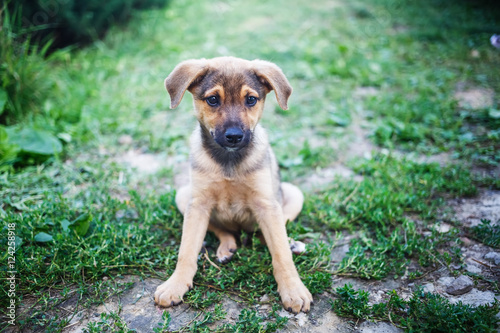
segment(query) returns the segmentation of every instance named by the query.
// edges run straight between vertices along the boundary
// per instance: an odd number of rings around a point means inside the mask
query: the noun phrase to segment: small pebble
[[[461,275],[448,285],[446,289],[446,292],[451,295],[455,295],[455,296],[464,294],[472,290],[473,286],[473,282],[468,276],[462,275]]]
[[[264,295],[260,298],[260,302],[262,303],[266,303],[270,301],[270,297],[266,294]]]
[[[283,309],[277,314],[281,317],[283,317],[292,318],[294,315],[293,314]]]
[[[453,277],[445,276],[447,277],[442,277],[437,281],[439,285],[446,286],[452,283],[455,279]]]
[[[428,283],[424,285],[423,286],[423,291],[427,293],[433,293],[435,290],[435,288],[433,284],[432,283]]]
[[[490,261],[495,263],[495,265],[500,265],[500,253],[491,251],[493,252],[491,252],[487,253],[484,257],[486,259]]]
[[[466,267],[465,268],[468,272],[476,274],[478,274],[482,273],[482,269],[479,267],[477,265],[468,263]]]
[[[495,47],[500,49],[500,35],[493,34],[495,35],[492,35],[490,39],[491,45],[493,45]]]
[[[446,233],[450,231],[451,227],[450,225],[445,223],[441,223],[436,229],[438,232],[442,233]]]
[[[301,312],[295,316],[296,322],[297,320],[297,325],[300,327],[304,326],[307,322],[308,320],[307,315],[305,313]]]
[[[261,305],[259,309],[261,311],[266,311],[271,309],[271,306],[268,304],[263,304],[265,305]]]

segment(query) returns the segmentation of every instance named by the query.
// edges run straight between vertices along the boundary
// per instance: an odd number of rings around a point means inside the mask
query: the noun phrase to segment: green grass
[[[487,220],[481,220],[480,224],[470,229],[470,233],[473,238],[476,239],[482,243],[494,248],[500,248],[500,226],[497,224],[491,224],[491,221]]]
[[[408,215],[417,216],[424,221],[432,222],[436,217],[437,210],[443,202],[443,195],[464,196],[474,195],[477,190],[468,171],[456,166],[443,168],[435,164],[421,164],[384,155],[376,155],[373,159],[362,161],[354,166],[354,170],[365,176],[361,182],[349,181],[336,182],[333,187],[308,201],[305,209],[306,219],[318,232],[326,228],[332,230],[346,229],[360,232],[360,237],[352,241],[348,256],[344,258],[337,269],[338,274],[347,274],[367,278],[381,279],[393,273],[397,277],[403,275],[412,257],[417,260],[424,267],[440,262],[451,262],[459,259],[455,231],[443,234],[431,229],[432,233],[428,238],[422,238],[422,233],[430,228],[427,223],[418,223],[409,219]],[[443,247],[448,248],[443,254],[437,250]]]
[[[47,54],[47,50],[50,46],[50,42],[40,46],[31,46],[29,35],[22,29],[18,29],[19,11],[10,12],[6,7],[6,3],[0,6],[0,27],[2,31],[0,38],[0,60],[2,65],[0,69],[0,124],[9,124],[29,115],[37,114],[41,110],[45,95],[51,91],[53,81],[49,73],[50,67],[44,62],[44,58]]]
[[[162,82],[175,65],[185,59],[229,55],[270,60],[281,66],[294,87],[289,111],[280,110],[271,95],[262,120],[280,162],[283,180],[298,182],[341,161],[363,179],[335,178],[320,191],[306,193],[305,207],[297,221],[286,226],[291,237],[308,241],[308,253],[293,257],[304,283],[315,296],[325,292],[332,300],[331,275],[373,279],[401,277],[418,278],[438,268],[461,263],[460,228],[442,234],[433,229],[448,198],[475,196],[481,187],[499,188],[497,179],[475,177],[471,170],[478,166],[488,169],[499,165],[498,97],[491,106],[478,110],[460,107],[453,97],[458,85],[500,91],[500,53],[488,44],[490,33],[500,30],[498,14],[480,2],[410,1],[299,2],[267,1],[213,3],[176,0],[165,9],[137,13],[126,28],[113,28],[105,39],[83,49],[56,51],[50,58],[31,62],[47,80],[41,87],[43,102],[35,94],[29,103],[35,103],[17,127],[0,128],[0,172],[0,219],[15,226],[17,289],[20,302],[36,302],[22,315],[21,328],[60,332],[68,323],[68,314],[57,307],[77,295],[79,310],[100,304],[132,287],[119,278],[126,274],[167,279],[176,264],[182,219],[174,204],[173,169],[188,157],[187,141],[195,123],[188,94],[177,110],[168,110],[169,101]],[[187,294],[184,301],[199,313],[188,331],[274,331],[286,323],[277,313],[280,305],[268,250],[255,238],[251,245],[239,249],[233,261],[217,269],[201,256],[194,289]],[[461,310],[470,314],[470,323],[459,318],[449,323],[471,328],[483,317],[485,327],[496,327],[491,315],[498,305],[475,310],[451,305],[432,295],[414,294],[411,302],[392,297],[385,307],[368,306],[364,294],[346,290],[347,298],[338,303],[342,316],[391,320],[403,327],[437,321],[418,312],[425,308],[452,317]],[[22,128],[45,130],[63,143],[62,153],[40,159],[30,153],[21,154],[7,134]],[[157,174],[146,175],[130,170],[120,159],[130,148],[159,157],[165,166]],[[97,324],[89,324],[86,331],[95,332],[105,325],[111,331],[129,331],[118,311],[101,314]],[[356,233],[346,257],[334,266],[330,261],[331,250],[341,233]],[[246,307],[234,323],[226,323],[220,303],[226,297],[237,297]],[[360,134],[356,126],[379,148],[389,149],[366,158],[354,153]],[[486,245],[497,246],[495,226],[483,224],[467,232]],[[445,152],[454,159],[449,166],[415,162],[408,152],[424,155]],[[253,308],[264,294],[269,296],[274,309],[261,325]],[[209,257],[213,258],[217,243],[212,235],[206,238]],[[165,315],[156,331],[166,330],[172,318]],[[131,135],[131,145],[117,143],[120,135]],[[7,294],[8,284],[2,279],[1,290]],[[7,248],[7,237],[1,237],[0,246]],[[9,300],[6,296],[0,300],[3,309]],[[7,263],[7,254],[2,255],[2,267]],[[473,50],[479,52],[479,58],[470,57]],[[363,88],[374,93],[362,96]],[[211,314],[214,303],[218,310]]]
[[[495,332],[500,320],[496,315],[500,309],[500,305],[497,301],[491,306],[479,306],[475,308],[460,302],[453,304],[438,294],[426,293],[419,290],[413,292],[409,300],[404,300],[394,291],[388,293],[389,298],[384,302],[372,305],[368,304],[369,293],[362,290],[354,290],[351,285],[347,284],[336,289],[337,298],[332,303],[332,308],[338,315],[351,318],[389,321],[408,332]]]

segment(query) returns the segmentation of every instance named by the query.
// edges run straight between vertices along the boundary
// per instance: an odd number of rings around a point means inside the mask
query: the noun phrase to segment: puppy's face
[[[200,123],[210,134],[217,144],[229,151],[238,150],[248,145],[251,140],[253,131],[262,115],[266,94],[274,89],[279,103],[282,108],[287,109],[287,102],[292,90],[284,75],[276,65],[263,61],[250,61],[229,57],[206,60],[192,60],[184,62],[177,66],[165,81],[165,85],[171,97],[172,107],[176,107],[180,101],[185,90],[189,90],[193,94],[196,115]]]
[[[210,133],[213,138],[220,146],[229,150],[236,150],[245,146],[250,142],[252,133],[262,114],[266,95],[268,90],[252,70],[233,67],[218,66],[213,68],[196,84],[190,90],[193,95],[196,114],[199,121]]]

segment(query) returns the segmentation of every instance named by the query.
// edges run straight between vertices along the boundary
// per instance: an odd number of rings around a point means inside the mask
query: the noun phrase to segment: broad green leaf
[[[496,119],[500,119],[500,110],[492,109],[490,109],[488,114],[490,118]]]
[[[79,236],[85,236],[90,226],[90,222],[91,222],[93,218],[91,214],[87,213],[84,213],[77,218],[73,221],[71,223],[70,227],[75,229],[74,230],[76,231]]]
[[[10,143],[8,139],[8,135],[6,129],[2,126],[0,126],[0,172],[7,170],[11,165],[15,163],[19,149],[17,145]],[[0,212],[1,214],[1,209]]]
[[[0,115],[2,114],[5,108],[5,104],[6,104],[8,98],[7,93],[3,88],[0,88]]]
[[[344,116],[332,113],[329,116],[328,123],[333,125],[338,126],[345,127],[349,125],[351,121],[349,117],[348,116]]]
[[[70,134],[66,133],[59,133],[57,136],[59,139],[67,143],[71,142],[72,138]]]
[[[10,143],[18,145],[23,152],[45,155],[50,155],[62,152],[62,143],[54,136],[48,132],[31,128],[24,128],[18,131],[11,128],[7,128],[8,135],[8,139]]]
[[[69,229],[70,224],[71,226],[71,222],[67,221],[69,220],[64,219],[61,221],[61,225],[64,231],[67,232]]]
[[[50,235],[44,232],[41,232],[34,236],[35,241],[40,242],[48,242],[53,240],[53,237]]]

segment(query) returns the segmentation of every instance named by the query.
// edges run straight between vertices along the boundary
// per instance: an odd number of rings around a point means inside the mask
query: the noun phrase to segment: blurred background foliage
[[[274,111],[277,116],[268,120],[269,128],[281,129],[285,118],[290,119],[291,133],[314,127],[314,132],[332,140],[338,139],[361,116],[370,122],[367,129],[374,143],[382,147],[412,150],[427,154],[451,151],[456,155],[489,165],[499,164],[500,118],[497,100],[478,111],[459,106],[453,95],[459,83],[499,91],[498,50],[487,43],[491,34],[499,31],[500,9],[498,2],[486,0],[470,1],[425,0],[421,3],[394,0],[308,3],[292,2],[301,10],[283,9],[281,1],[238,3],[232,0],[214,3],[177,0],[165,10],[153,11],[138,10],[166,5],[168,0],[137,0],[87,1],[65,0],[7,1],[0,9],[0,171],[44,160],[43,151],[65,152],[54,145],[57,140],[64,145],[72,141],[85,142],[104,133],[131,134],[137,142],[155,150],[184,136],[171,128],[159,137],[153,137],[148,126],[137,126],[136,111],[145,119],[167,107],[159,99],[162,79],[175,63],[188,58],[233,55],[249,59],[260,58],[274,61],[282,67],[296,88],[290,112]],[[276,143],[283,166],[292,168],[305,163],[287,155],[296,144],[295,140],[281,139],[270,134]],[[300,154],[315,167],[329,164],[313,158],[323,156],[307,143],[299,142],[303,147]],[[33,151],[29,139],[42,136],[47,145]],[[126,30],[119,26],[134,16],[139,16]],[[359,88],[369,92],[360,98],[354,92]],[[116,31],[104,40],[100,40],[113,26]],[[123,90],[129,92],[128,100],[122,97]]]
[[[31,39],[38,44],[43,44],[51,40],[53,47],[62,47],[76,44],[81,45],[103,37],[111,26],[115,24],[122,24],[130,19],[134,10],[165,6],[168,0],[111,0],[107,1],[95,0],[80,1],[76,0],[18,0],[9,2],[7,7],[10,12],[19,14],[15,23],[15,28],[29,29],[31,33]]]
[[[61,86],[60,82],[70,82],[69,78],[55,77],[50,67],[65,59],[72,49],[84,46],[103,37],[111,26],[125,23],[130,19],[134,10],[165,6],[168,0],[122,0],[100,1],[54,0],[50,1],[36,0],[21,0],[17,1],[6,1],[0,9],[0,171],[8,170],[15,163],[22,165],[43,161],[48,157],[62,152],[61,142],[67,142],[72,138],[63,131],[64,123],[77,123],[80,119],[80,108],[61,109],[65,105],[59,105],[59,111],[54,112],[48,100],[50,96],[59,96],[65,93],[79,94],[77,90],[68,91],[66,87]],[[49,123],[41,128],[33,128],[33,118],[44,113]],[[15,125],[25,121],[24,127]],[[59,133],[58,139],[54,133]]]

